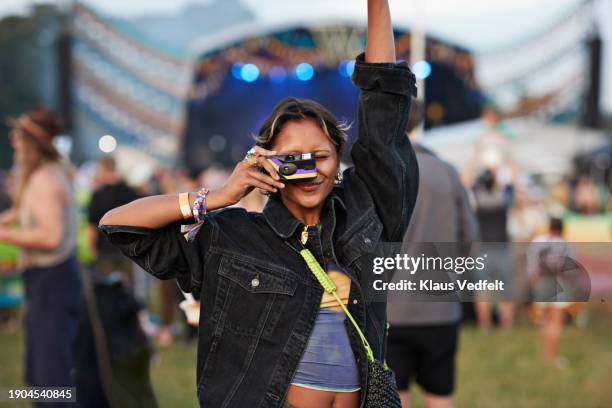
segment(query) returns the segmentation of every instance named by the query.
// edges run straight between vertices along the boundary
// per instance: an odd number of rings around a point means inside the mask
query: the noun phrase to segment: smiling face
[[[279,155],[313,153],[316,161],[317,176],[315,180],[306,183],[288,184],[281,191],[281,197],[286,207],[294,214],[306,211],[320,211],[326,198],[334,187],[334,181],[339,169],[339,161],[336,147],[315,119],[307,118],[300,120],[291,120],[286,122],[274,140],[272,147]]]

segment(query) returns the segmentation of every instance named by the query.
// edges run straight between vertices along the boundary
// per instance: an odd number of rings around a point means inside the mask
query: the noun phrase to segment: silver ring
[[[258,161],[256,156],[250,151],[254,149],[252,149],[248,151],[243,160],[245,162],[251,166],[256,167],[258,166]]]

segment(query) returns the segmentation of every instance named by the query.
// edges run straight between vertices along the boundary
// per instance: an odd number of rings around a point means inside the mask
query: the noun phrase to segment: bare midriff
[[[311,389],[292,384],[289,388],[286,399],[290,407],[301,408],[321,407],[322,408],[355,408],[359,407],[361,392],[360,390],[352,392],[342,392],[324,391]]]

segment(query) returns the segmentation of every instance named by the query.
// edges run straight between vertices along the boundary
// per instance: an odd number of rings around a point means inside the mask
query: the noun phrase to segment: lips
[[[296,184],[296,187],[305,192],[312,192],[318,189],[322,182],[305,182],[307,183],[302,183]]]

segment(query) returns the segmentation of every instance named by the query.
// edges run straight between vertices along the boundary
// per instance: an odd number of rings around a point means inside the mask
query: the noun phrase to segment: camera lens
[[[279,173],[284,176],[288,176],[294,174],[297,170],[297,166],[294,164],[291,163],[287,164],[283,164],[279,169]]]

